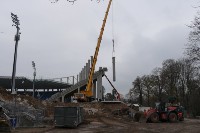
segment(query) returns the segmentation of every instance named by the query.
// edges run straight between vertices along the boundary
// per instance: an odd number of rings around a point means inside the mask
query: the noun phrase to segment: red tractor
[[[164,121],[175,122],[179,120],[179,121],[183,121],[184,119],[184,109],[183,107],[178,105],[174,105],[171,103],[166,104],[166,102],[165,104],[164,102],[159,104],[153,109],[149,109],[145,114],[147,121],[147,122],[151,122],[155,123],[160,121]]]

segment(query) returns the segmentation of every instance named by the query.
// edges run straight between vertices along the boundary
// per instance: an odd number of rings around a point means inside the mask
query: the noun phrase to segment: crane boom
[[[105,15],[101,29],[98,40],[95,52],[93,58],[93,60],[91,68],[89,73],[88,82],[86,87],[86,91],[81,92],[84,93],[86,96],[91,97],[93,95],[92,92],[92,84],[93,76],[95,68],[96,62],[97,62],[97,58],[101,42],[105,26],[109,11],[112,1],[113,0],[109,0],[109,2]]]

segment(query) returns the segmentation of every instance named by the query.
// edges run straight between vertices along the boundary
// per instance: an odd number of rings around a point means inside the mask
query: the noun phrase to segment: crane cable
[[[112,57],[116,56],[115,55],[115,47],[114,34],[114,5],[113,7],[114,3],[114,0],[112,3],[112,40],[113,46]]]

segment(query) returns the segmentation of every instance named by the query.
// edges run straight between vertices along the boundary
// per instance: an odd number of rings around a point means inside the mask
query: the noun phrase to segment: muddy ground
[[[182,122],[170,123],[167,122],[163,123],[155,123],[135,122],[132,118],[127,115],[127,107],[130,113],[131,112],[135,113],[133,109],[128,108],[126,104],[122,103],[65,103],[56,102],[58,103],[52,103],[45,101],[40,101],[29,96],[23,95],[17,95],[17,102],[23,104],[28,105],[35,108],[42,107],[45,109],[45,118],[50,118],[51,121],[39,126],[42,126],[42,128],[20,128],[12,129],[11,133],[69,133],[114,133],[112,132],[119,133],[162,133],[200,133],[200,119],[186,119]],[[84,122],[77,127],[73,129],[67,128],[54,128],[53,124],[54,106],[82,106],[84,109]],[[9,93],[0,88],[0,100],[9,103],[14,98]],[[120,114],[118,110],[122,110]],[[116,109],[118,112],[116,115]],[[91,112],[92,109],[92,114]]]
[[[86,120],[76,128],[72,129],[68,128],[56,128],[52,127],[38,128],[20,128],[13,130],[12,129],[12,133],[67,133],[110,133],[114,132],[121,133],[130,133],[128,132],[135,133],[179,133],[199,133],[200,131],[200,120],[198,119],[184,119],[186,120],[182,122],[170,123],[166,122],[162,123],[151,123],[137,122],[131,121],[127,122],[120,118],[110,118],[102,117],[97,119],[95,118]]]

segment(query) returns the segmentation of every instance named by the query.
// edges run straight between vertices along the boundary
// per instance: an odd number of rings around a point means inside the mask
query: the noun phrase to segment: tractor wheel
[[[176,122],[177,120],[177,115],[174,113],[170,113],[168,118],[170,122]]]
[[[159,121],[159,115],[157,113],[153,113],[152,115],[151,113],[150,120],[151,122],[156,123]]]

